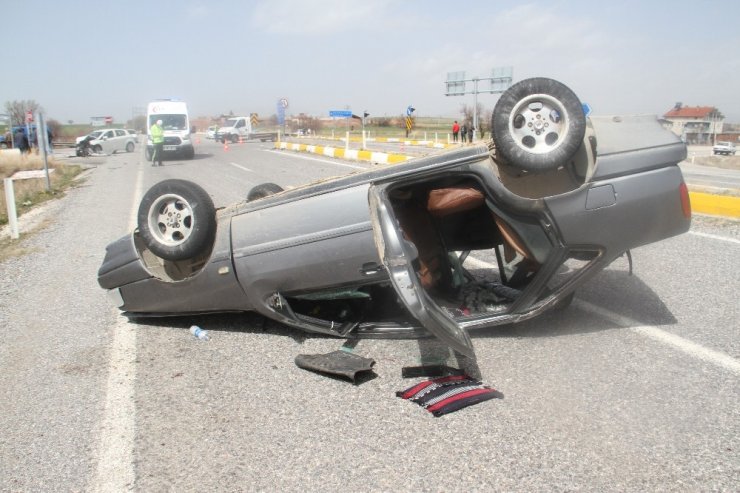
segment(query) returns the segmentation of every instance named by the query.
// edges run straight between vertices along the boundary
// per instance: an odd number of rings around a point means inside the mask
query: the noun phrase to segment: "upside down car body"
[[[122,312],[131,317],[169,316],[211,312],[252,311],[304,330],[343,337],[414,336],[431,332],[461,354],[475,355],[468,330],[522,321],[569,302],[578,286],[630,249],[688,231],[691,219],[688,195],[678,163],[686,157],[685,144],[658,124],[656,117],[636,116],[587,118],[577,97],[567,87],[551,79],[537,78],[519,82],[503,93],[494,110],[492,141],[283,191],[272,183],[254,190],[249,200],[216,211],[208,194],[195,183],[170,179],[152,186],[140,204],[137,230],[110,244],[98,275],[101,287],[110,290]],[[470,253],[489,256],[490,262],[477,262]]]

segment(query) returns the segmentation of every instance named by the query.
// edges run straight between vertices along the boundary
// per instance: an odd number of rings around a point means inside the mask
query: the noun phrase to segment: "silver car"
[[[192,182],[168,179],[151,187],[140,204],[137,229],[109,245],[98,275],[99,284],[110,292],[120,309],[129,317],[169,316],[211,312],[251,311],[307,331],[343,337],[413,337],[431,332],[463,355],[474,356],[469,330],[518,322],[567,304],[581,284],[631,249],[688,231],[692,219],[688,195],[678,163],[686,157],[686,147],[676,136],[662,128],[654,116],[587,118],[577,97],[565,85],[545,77],[521,81],[503,93],[493,112],[491,141],[284,191],[274,183],[255,187],[246,201],[216,211],[207,192]]]
[[[80,137],[76,139],[77,143],[88,137],[91,137],[90,143],[90,147],[93,152],[98,154],[102,153],[111,154],[118,152],[133,152],[137,141],[136,134],[124,129],[108,129],[104,130],[97,130],[92,132],[86,136]]]

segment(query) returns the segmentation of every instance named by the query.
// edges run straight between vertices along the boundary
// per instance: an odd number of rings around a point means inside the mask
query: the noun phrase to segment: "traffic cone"
[[[244,139],[243,136],[240,135],[239,140],[239,144],[243,144],[244,143]]]
[[[200,136],[196,137],[196,144],[199,145],[200,143],[200,137],[198,137]]]
[[[228,141],[226,140],[224,140],[224,151],[228,151],[229,149]]]

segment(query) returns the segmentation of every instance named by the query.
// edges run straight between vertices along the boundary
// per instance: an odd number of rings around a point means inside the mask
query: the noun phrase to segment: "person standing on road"
[[[457,121],[455,120],[452,127],[453,138],[453,142],[457,142],[460,130],[460,127]]]
[[[461,136],[461,142],[464,144],[466,140],[467,134],[467,126],[464,122],[460,130]]]
[[[29,150],[29,141],[23,129],[19,127],[16,131],[14,138],[14,146],[19,149],[21,155],[25,155]]]
[[[49,154],[53,154],[53,133],[50,127],[48,126],[46,127],[47,135],[47,153]]]
[[[471,123],[468,127],[468,142],[471,143],[473,142],[474,131],[475,129],[473,125]]]
[[[162,126],[162,120],[158,120],[150,127],[150,134],[153,146],[152,159],[152,166],[162,166],[162,159],[164,143],[164,134]]]

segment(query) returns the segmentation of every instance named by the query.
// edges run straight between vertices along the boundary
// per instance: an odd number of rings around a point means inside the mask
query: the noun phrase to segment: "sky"
[[[473,105],[474,95],[444,96],[447,72],[466,71],[466,78],[488,77],[494,67],[512,67],[514,82],[531,77],[549,77],[563,82],[591,107],[594,115],[637,114],[664,114],[678,102],[691,106],[716,106],[731,122],[740,123],[740,2],[733,1],[530,1],[300,0],[120,1],[116,2],[1,0],[3,60],[0,70],[0,114],[8,101],[33,100],[40,104],[48,117],[63,122],[88,123],[93,116],[109,116],[123,124],[155,98],[175,98],[187,101],[192,116],[215,116],[223,113],[273,115],[278,99],[288,99],[287,115],[302,113],[323,117],[333,110],[367,111],[372,116],[398,116],[412,105],[419,117],[459,117],[462,104]],[[479,93],[478,102],[491,110],[499,96]]]

